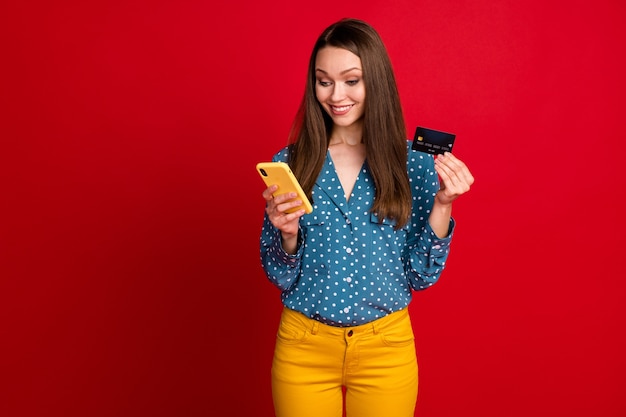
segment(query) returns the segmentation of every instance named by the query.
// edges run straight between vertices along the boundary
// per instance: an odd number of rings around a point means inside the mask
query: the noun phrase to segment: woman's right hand
[[[263,197],[266,201],[266,212],[271,223],[275,227],[281,231],[283,243],[283,249],[289,253],[295,253],[297,242],[299,223],[299,218],[305,213],[304,209],[299,210],[292,213],[286,213],[287,210],[300,206],[303,202],[298,199],[292,201],[288,201],[297,197],[296,193],[291,193],[279,194],[273,197],[273,193],[278,189],[278,185],[272,185],[263,191]]]

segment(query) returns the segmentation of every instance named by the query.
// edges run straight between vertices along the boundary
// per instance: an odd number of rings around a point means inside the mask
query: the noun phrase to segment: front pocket
[[[308,333],[305,329],[281,320],[277,334],[277,339],[284,343],[289,344],[296,344],[302,342],[307,339]]]
[[[328,275],[326,262],[329,260],[320,254],[326,253],[328,246],[327,236],[329,235],[329,221],[324,211],[318,213],[314,213],[302,216],[300,220],[300,225],[305,235],[302,270],[301,273],[304,276],[325,276]]]
[[[404,265],[401,259],[407,239],[409,228],[408,224],[404,225],[401,229],[395,231],[396,221],[385,218],[379,224],[379,218],[375,213],[371,213],[370,218],[370,227],[372,231],[370,243],[370,250],[368,251],[370,272],[397,273],[401,273],[404,269]]]
[[[414,344],[414,335],[411,324],[410,319],[395,326],[382,330],[380,334],[382,340],[385,345],[392,347],[403,347]]]
[[[404,347],[410,345],[414,343],[414,336],[407,336],[401,337],[393,336],[382,334],[381,337],[383,342],[386,346],[393,347]]]

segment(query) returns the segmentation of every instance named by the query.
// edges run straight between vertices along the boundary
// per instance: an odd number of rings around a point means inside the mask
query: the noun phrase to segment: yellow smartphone
[[[298,199],[304,203],[301,206],[295,207],[286,211],[288,214],[304,208],[305,213],[311,213],[313,210],[312,206],[302,189],[298,181],[287,163],[283,162],[261,162],[256,165],[257,171],[264,182],[268,187],[272,185],[278,185],[278,189],[275,191],[274,196],[291,192],[295,192],[298,196],[290,201]]]

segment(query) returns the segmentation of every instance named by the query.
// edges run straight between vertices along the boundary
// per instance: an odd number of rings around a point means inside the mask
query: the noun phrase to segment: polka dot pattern
[[[377,216],[369,211],[375,196],[374,182],[366,162],[356,181],[352,195],[346,200],[329,153],[313,190],[313,212],[300,218],[300,234],[297,253],[291,256],[282,250],[280,233],[265,217],[260,240],[261,263],[269,280],[281,290],[281,299],[285,306],[326,324],[341,327],[361,325],[407,307],[411,300],[413,291],[428,288],[437,282],[445,266],[455,221],[450,222],[449,236],[441,239],[436,236],[427,222],[439,184],[433,157],[410,149],[411,141],[407,141],[408,162],[407,167],[412,191],[413,207],[411,219],[403,229],[394,230],[395,222],[385,219],[380,224]],[[286,161],[288,149],[284,148],[274,156],[273,161]]]

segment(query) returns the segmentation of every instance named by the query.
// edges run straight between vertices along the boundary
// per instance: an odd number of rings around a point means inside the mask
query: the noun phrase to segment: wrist
[[[281,232],[281,244],[286,253],[293,254],[296,252],[299,245],[299,231],[294,234]]]
[[[451,213],[452,206],[452,202],[443,202],[436,196],[434,200],[432,211],[436,211],[442,214],[447,214]]]

